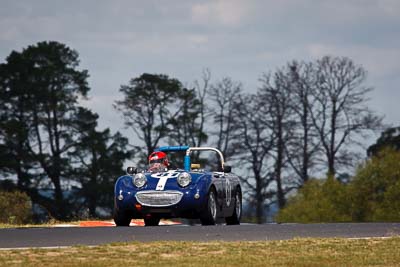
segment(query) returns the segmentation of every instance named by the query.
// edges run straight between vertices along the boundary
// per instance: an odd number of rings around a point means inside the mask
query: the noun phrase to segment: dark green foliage
[[[79,63],[77,52],[58,42],[41,42],[25,49],[21,52],[12,52],[5,63],[0,65],[0,79],[1,111],[2,123],[0,127],[2,151],[0,155],[5,161],[1,169],[4,172],[17,175],[19,189],[28,193],[34,201],[47,208],[53,216],[60,219],[68,217],[69,204],[63,193],[62,178],[68,175],[70,161],[66,154],[76,141],[72,133],[72,117],[77,105],[78,97],[85,97],[89,89],[87,83],[88,74],[86,70],[80,71],[76,69]],[[45,181],[53,191],[53,197],[41,195],[38,189],[38,184]]]
[[[137,137],[145,143],[146,150],[144,157],[148,156],[158,145],[160,140],[168,135],[168,125],[171,121],[176,116],[178,107],[175,102],[183,88],[182,84],[178,80],[169,78],[167,75],[160,75],[143,73],[139,78],[131,79],[128,85],[121,85],[120,92],[124,94],[124,99],[115,103],[115,108],[122,113],[125,121],[125,125],[131,128],[135,133]]]
[[[394,149],[398,151],[400,151],[400,127],[392,127],[394,128],[389,128],[383,132],[379,138],[376,143],[370,146],[367,151],[368,156],[377,156],[379,152],[380,151],[385,148],[385,147]]]
[[[128,141],[119,134],[111,135],[109,129],[102,131],[96,131],[98,115],[78,106],[78,98],[85,98],[89,89],[87,82],[88,74],[87,70],[78,70],[79,61],[77,52],[58,42],[41,42],[25,49],[21,52],[12,52],[0,68],[0,170],[3,175],[17,178],[17,188],[27,193],[33,201],[46,209],[53,218],[60,219],[67,219],[78,215],[82,209],[87,208],[94,217],[97,206],[109,208],[112,204],[112,191],[114,179],[121,174],[123,162],[129,154],[125,150]],[[80,183],[79,190],[72,190],[64,185],[71,184],[73,179]]]
[[[30,199],[26,193],[18,191],[0,191],[0,223],[11,224],[21,224],[30,222],[32,214],[32,205]]]
[[[310,179],[299,191],[295,196],[289,199],[286,207],[280,211],[276,219],[278,222],[295,222],[306,223],[329,222],[342,222],[351,221],[351,217],[349,213],[350,206],[347,186],[346,186],[331,177],[326,180],[322,180]]]
[[[358,221],[400,221],[400,153],[390,149],[386,149],[381,151],[375,156],[370,159],[358,170],[356,175],[351,183],[352,209],[353,220]]]
[[[277,220],[281,222],[335,222],[352,221],[356,222],[387,221],[400,221],[400,153],[392,150],[384,150],[364,163],[359,169],[349,184],[345,185],[332,178],[325,180],[311,180],[304,185],[294,197],[290,198],[286,207],[279,212]]]
[[[132,155],[126,148],[129,141],[118,132],[112,136],[108,128],[102,131],[96,130],[98,116],[89,110],[83,108],[79,108],[76,114],[75,125],[78,138],[78,143],[69,154],[74,161],[75,166],[70,174],[72,178],[81,184],[81,188],[79,188],[77,194],[73,196],[77,199],[82,199],[84,203],[77,203],[78,210],[83,210],[88,209],[89,217],[99,217],[100,215],[95,208],[103,208],[111,214],[113,203],[113,190],[116,177],[120,176],[123,172],[123,162]]]
[[[131,128],[135,133],[137,138],[145,143],[145,150],[139,145],[135,146],[141,152],[141,163],[146,164],[147,157],[159,145],[161,141],[168,142],[172,145],[192,145],[200,143],[207,140],[207,135],[203,132],[202,127],[197,121],[201,112],[201,102],[197,96],[194,89],[187,89],[176,79],[170,78],[166,75],[144,73],[139,77],[132,79],[128,85],[122,85],[119,91],[123,93],[124,99],[115,103],[115,108],[122,113],[125,121],[125,125]]]

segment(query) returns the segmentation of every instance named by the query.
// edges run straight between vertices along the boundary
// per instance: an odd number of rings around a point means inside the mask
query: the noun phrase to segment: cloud
[[[394,17],[397,19],[399,19],[400,9],[400,1],[396,0],[381,0],[376,2],[379,8],[383,11],[385,15],[392,17]]]
[[[202,45],[208,43],[209,38],[208,37],[207,35],[195,34],[188,36],[188,40],[194,45]]]
[[[241,24],[248,20],[253,10],[253,1],[237,0],[219,0],[215,1],[211,1],[207,3],[197,4],[193,5],[192,10],[192,20],[196,23],[209,25],[212,24],[219,24],[225,26],[236,26]]]
[[[119,85],[144,72],[163,73],[179,78],[183,82],[190,82],[200,76],[202,68],[210,67],[216,80],[225,74],[250,86],[248,88],[257,88],[257,78],[263,71],[271,71],[293,59],[310,60],[327,54],[351,57],[357,64],[361,64],[369,71],[371,79],[389,92],[398,90],[398,75],[400,71],[400,0],[356,0],[328,1],[306,0],[203,0],[180,0],[158,1],[118,0],[113,2],[102,0],[72,1],[68,2],[48,0],[33,1],[25,0],[3,0],[0,12],[0,56],[3,60],[12,50],[19,50],[39,41],[52,40],[63,42],[80,53],[81,67],[88,69],[91,75],[92,96],[106,96],[103,100],[93,99],[92,105],[105,121],[112,123],[113,112],[103,108],[107,103],[107,96],[118,95]]]

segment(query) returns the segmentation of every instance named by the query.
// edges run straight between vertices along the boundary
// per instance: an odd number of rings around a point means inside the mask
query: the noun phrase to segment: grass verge
[[[36,227],[40,228],[45,227],[53,227],[57,225],[64,224],[79,225],[80,223],[80,221],[63,222],[61,221],[52,220],[46,223],[36,224],[12,224],[0,223],[0,229],[3,228],[32,228]]]
[[[400,266],[400,236],[391,238],[353,239],[297,239],[281,241],[231,242],[159,242],[141,243],[137,242],[112,244],[92,247],[82,246],[77,246],[65,248],[45,249],[0,250],[0,266],[107,266],[171,266],[175,267],[186,266],[311,266]]]

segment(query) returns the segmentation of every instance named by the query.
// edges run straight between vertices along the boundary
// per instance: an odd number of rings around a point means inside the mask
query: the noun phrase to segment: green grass
[[[24,228],[41,227],[54,227],[55,225],[62,224],[66,224],[79,225],[80,222],[78,221],[65,222],[53,220],[50,220],[50,221],[46,223],[34,224],[14,224],[0,223],[0,229],[3,228]]]
[[[34,249],[0,250],[0,266],[94,266],[170,266],[174,267],[187,266],[292,266],[400,266],[400,236],[391,238],[355,239],[297,239],[281,241],[233,242],[178,242],[118,243],[93,247],[81,246],[53,249]]]

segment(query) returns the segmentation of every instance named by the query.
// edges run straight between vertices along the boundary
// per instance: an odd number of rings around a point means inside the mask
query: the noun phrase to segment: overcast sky
[[[114,132],[124,127],[119,114],[113,110],[112,103],[121,96],[118,91],[121,84],[127,84],[129,80],[145,72],[166,74],[188,85],[200,78],[203,68],[210,68],[214,81],[226,76],[243,83],[247,91],[254,92],[258,85],[258,79],[263,72],[272,71],[292,60],[313,60],[325,55],[348,56],[368,71],[367,84],[375,88],[371,96],[370,107],[386,117],[386,122],[400,127],[399,101],[400,97],[400,0],[338,0],[334,1],[312,0],[285,0],[275,1],[229,0],[201,1],[181,0],[149,1],[121,0],[107,1],[103,0],[73,1],[43,0],[0,0],[0,61],[4,62],[12,50],[20,51],[29,45],[51,40],[62,42],[80,53],[81,67],[90,71],[90,100],[84,103],[100,115],[100,127],[110,127]]]

